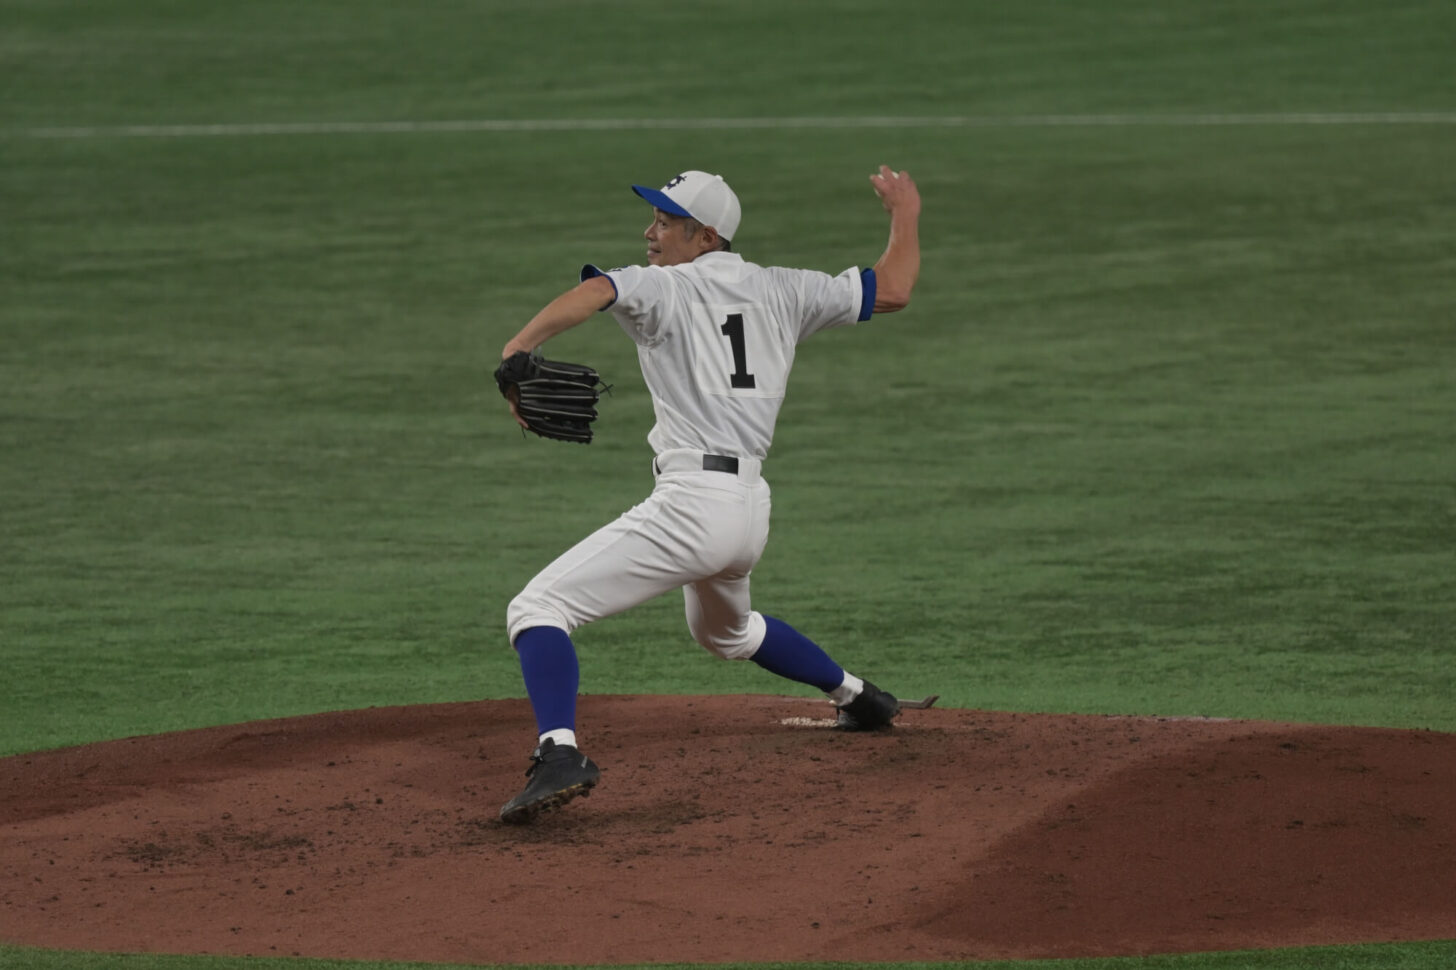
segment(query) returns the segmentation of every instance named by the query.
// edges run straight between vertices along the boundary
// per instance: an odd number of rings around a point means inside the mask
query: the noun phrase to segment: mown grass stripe
[[[1121,114],[1084,114],[944,116],[826,116],[734,118],[568,118],[432,120],[357,122],[308,122],[69,126],[28,128],[7,133],[36,139],[237,137],[295,135],[644,130],[734,130],[1095,127],[1179,127],[1361,125],[1456,125],[1456,112],[1374,112],[1352,113],[1307,112],[1301,113]]]

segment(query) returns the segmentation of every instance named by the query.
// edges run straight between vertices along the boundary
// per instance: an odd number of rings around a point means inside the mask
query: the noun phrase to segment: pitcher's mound
[[[1456,927],[1456,812],[1456,734],[1225,721],[1005,714],[958,710],[907,711],[891,733],[859,736],[829,730],[825,703],[777,697],[585,697],[579,709],[582,746],[605,771],[596,793],[524,828],[498,824],[498,807],[521,788],[535,729],[525,700],[345,712],[109,742],[0,760],[0,930],[4,942],[70,949],[303,956],[470,963],[607,963],[755,961],[907,961],[1086,956],[1444,938]]]

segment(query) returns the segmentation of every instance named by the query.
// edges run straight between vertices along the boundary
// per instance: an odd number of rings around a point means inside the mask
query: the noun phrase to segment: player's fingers
[[[896,172],[886,165],[882,165],[880,173],[869,177],[878,197],[888,209],[899,204],[903,200],[914,196],[918,192],[907,172]]]
[[[529,430],[529,426],[519,413],[517,406],[517,400],[518,392],[512,387],[507,397],[507,402],[511,413],[518,426]]]
[[[888,165],[881,165],[879,173],[870,177],[871,182],[876,186],[877,191],[884,189],[889,189],[901,183],[912,184],[908,172],[892,170]]]

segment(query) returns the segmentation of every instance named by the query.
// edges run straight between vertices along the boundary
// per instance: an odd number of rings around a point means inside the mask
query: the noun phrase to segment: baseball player
[[[762,473],[798,343],[821,330],[853,324],[906,307],[919,274],[919,192],[910,175],[883,166],[869,179],[890,219],[888,245],[872,269],[851,268],[835,276],[811,270],[758,266],[732,251],[741,216],[739,199],[720,175],[683,171],[660,189],[631,186],[653,209],[645,234],[648,266],[581,270],[581,283],[550,302],[503,348],[502,360],[520,351],[534,352],[547,340],[606,310],[634,341],[657,421],[649,434],[655,487],[646,500],[577,544],[541,571],[508,606],[508,633],[518,655],[539,731],[525,789],[502,807],[501,819],[521,823],[588,792],[599,780],[599,768],[580,750],[574,726],[580,670],[570,633],[580,625],[617,613],[674,589],[683,589],[688,628],[696,642],[721,658],[749,660],[772,673],[823,690],[838,708],[836,728],[857,731],[887,728],[900,709],[895,697],[840,667],[824,650],[786,623],[751,609],[749,577],[767,544],[771,493]]]

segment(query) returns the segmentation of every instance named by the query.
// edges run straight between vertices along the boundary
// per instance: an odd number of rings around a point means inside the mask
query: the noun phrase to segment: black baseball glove
[[[503,396],[514,404],[516,413],[532,432],[542,437],[581,443],[590,443],[594,434],[591,424],[598,416],[595,406],[605,386],[594,369],[583,365],[544,359],[539,354],[519,351],[501,362],[495,373],[495,378]]]

